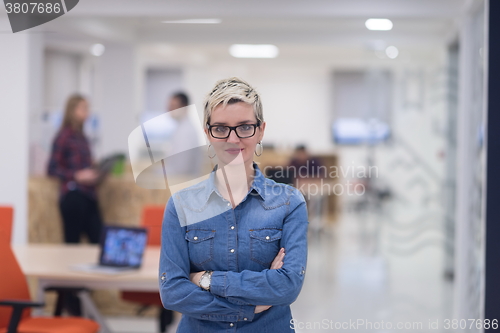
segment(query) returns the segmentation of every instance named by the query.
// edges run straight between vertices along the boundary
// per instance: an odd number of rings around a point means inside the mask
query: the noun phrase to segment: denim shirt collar
[[[253,162],[253,166],[255,171],[254,179],[248,193],[249,195],[252,191],[256,192],[265,202],[265,192],[266,192],[264,188],[265,184],[265,177],[258,166],[257,163]],[[215,172],[218,168],[218,165],[215,166],[207,180],[207,186],[205,187],[204,198],[205,204],[209,199],[211,194],[214,192],[222,198],[221,194],[219,193],[215,184]]]

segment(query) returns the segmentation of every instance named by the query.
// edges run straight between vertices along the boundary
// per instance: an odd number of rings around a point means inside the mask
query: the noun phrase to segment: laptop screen
[[[105,226],[101,240],[101,251],[99,264],[103,266],[125,267],[138,268],[141,266],[144,252],[147,242],[147,229],[143,228],[120,227],[114,226]]]

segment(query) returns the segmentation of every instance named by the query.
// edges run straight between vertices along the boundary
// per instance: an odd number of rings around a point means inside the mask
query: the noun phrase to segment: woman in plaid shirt
[[[91,154],[88,142],[83,132],[83,125],[89,114],[87,101],[81,95],[73,95],[67,101],[62,125],[54,140],[47,174],[60,178],[60,198],[59,203],[64,229],[64,238],[66,243],[80,243],[80,236],[84,231],[91,243],[98,243],[102,226],[102,222],[98,205],[95,186],[98,174],[96,170],[92,168]]]

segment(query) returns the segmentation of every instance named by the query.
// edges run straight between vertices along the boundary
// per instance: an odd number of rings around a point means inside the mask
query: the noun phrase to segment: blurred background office
[[[165,204],[171,193],[159,171],[161,186],[140,186],[135,182],[129,154],[129,135],[140,126],[150,139],[164,144],[165,153],[175,144],[176,131],[188,117],[190,127],[202,129],[203,99],[217,80],[237,75],[255,86],[261,94],[267,126],[262,156],[256,159],[271,178],[299,186],[308,200],[311,228],[308,270],[303,291],[292,307],[298,333],[322,331],[313,324],[326,319],[338,322],[361,319],[373,322],[423,322],[423,331],[433,331],[428,323],[449,318],[483,318],[484,278],[485,95],[487,0],[398,0],[226,1],[84,0],[66,15],[28,31],[10,35],[6,13],[0,12],[0,60],[0,150],[2,154],[0,204],[14,206],[13,244],[63,242],[62,223],[57,209],[58,183],[46,175],[52,142],[61,124],[66,99],[75,92],[88,97],[91,112],[83,127],[96,163],[111,154],[127,154],[126,162],[115,165],[109,177],[97,189],[104,224],[139,225],[144,206]],[[92,295],[112,328],[118,332],[156,332],[157,307],[138,312],[139,305],[122,300],[118,291],[97,291]],[[285,167],[299,163],[320,176],[302,182]],[[194,105],[196,112],[177,117],[165,113],[188,104]],[[168,159],[166,154],[155,160],[155,150],[145,149],[141,155],[146,164]],[[205,155],[195,163],[197,175],[212,170]],[[203,135],[187,147],[206,153]],[[309,165],[296,155],[308,157]],[[178,98],[175,109],[170,98]]]

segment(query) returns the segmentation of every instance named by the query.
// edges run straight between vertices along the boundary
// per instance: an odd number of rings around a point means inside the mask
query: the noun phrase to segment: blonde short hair
[[[239,102],[244,102],[253,106],[255,117],[260,124],[264,121],[262,104],[258,92],[249,84],[240,78],[234,77],[233,77],[217,81],[212,91],[207,96],[204,105],[204,124],[208,124],[213,110],[221,104],[224,106],[228,104],[231,104]]]

